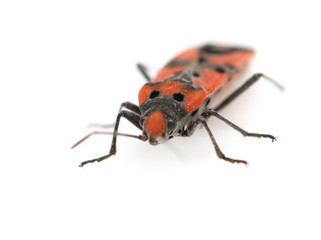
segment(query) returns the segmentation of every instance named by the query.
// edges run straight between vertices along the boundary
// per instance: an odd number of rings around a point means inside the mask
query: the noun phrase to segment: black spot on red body
[[[216,72],[221,73],[225,73],[226,72],[224,68],[220,66],[217,66],[215,69]]]
[[[159,91],[153,91],[150,95],[150,99],[152,99],[158,96],[160,93]]]
[[[198,72],[194,72],[191,74],[195,77],[200,77],[200,74]]]
[[[173,96],[174,100],[178,101],[179,102],[183,101],[184,99],[184,95],[183,95],[180,93],[175,93]]]
[[[199,57],[198,60],[199,63],[202,63],[206,61],[207,60],[203,57]]]

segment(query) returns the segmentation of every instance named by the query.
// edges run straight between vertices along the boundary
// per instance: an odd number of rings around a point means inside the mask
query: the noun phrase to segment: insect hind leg
[[[214,116],[221,120],[234,129],[239,132],[245,137],[249,137],[266,138],[270,138],[272,141],[273,142],[277,140],[277,139],[275,136],[268,134],[252,133],[248,132],[225,118],[213,109],[208,109],[207,111],[203,113],[203,117],[207,118],[211,116]]]
[[[283,86],[274,80],[261,73],[256,73],[258,74],[255,74],[250,78],[241,86],[237,89],[222,102],[215,108],[215,111],[219,111],[225,107],[240,95],[256,82],[263,77],[265,79],[269,81],[275,85],[275,86],[281,90],[284,90]]]

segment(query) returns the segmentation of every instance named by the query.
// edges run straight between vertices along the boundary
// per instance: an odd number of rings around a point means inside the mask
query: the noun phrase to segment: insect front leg
[[[111,147],[109,153],[110,154],[105,155],[95,159],[89,160],[83,162],[78,166],[82,167],[87,164],[90,163],[96,162],[100,162],[110,157],[111,156],[116,154],[116,146],[118,129],[121,117],[122,118],[123,117],[130,121],[131,123],[141,130],[142,130],[142,128],[139,123],[141,117],[137,114],[129,111],[123,110],[117,116],[113,134],[113,137]],[[142,135],[140,139],[141,140],[145,141],[147,140],[147,136],[143,135]]]
[[[124,102],[121,104],[118,112],[122,112],[120,111],[124,108],[127,108],[129,110],[133,111],[133,112],[138,114],[141,115],[140,109],[137,105],[127,101],[128,102]],[[93,124],[89,124],[88,127],[101,128],[105,129],[107,128],[111,128],[115,126],[115,123],[107,124],[103,124],[91,123]]]
[[[141,112],[139,106],[137,106],[137,105],[127,101],[128,102],[123,102],[120,107],[119,112],[123,109],[121,108],[126,108],[140,115],[141,115]]]
[[[201,115],[198,119],[198,120],[205,128],[208,133],[213,144],[217,155],[219,158],[232,163],[242,163],[246,165],[248,164],[247,161],[243,160],[239,160],[226,157],[220,149],[212,133],[207,124],[206,119],[202,116]]]
[[[202,116],[206,118],[211,117],[209,116],[214,116],[221,120],[239,132],[245,137],[269,138],[272,139],[272,142],[276,141],[276,137],[272,136],[274,135],[267,134],[251,133],[246,131],[238,126],[227,119],[225,118],[213,109],[209,109],[203,113]]]
[[[256,82],[263,77],[265,79],[271,82],[272,83],[281,90],[283,90],[283,86],[282,86],[277,82],[261,73],[256,73],[258,74],[255,74],[250,78],[241,86],[237,89],[230,95],[221,103],[214,109],[217,111],[219,111],[225,107],[240,95]]]

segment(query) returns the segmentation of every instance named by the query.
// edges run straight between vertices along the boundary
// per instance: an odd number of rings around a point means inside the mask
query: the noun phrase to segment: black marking
[[[252,50],[247,48],[239,47],[227,47],[223,46],[209,45],[204,45],[204,46],[200,48],[200,52],[201,51],[208,54],[227,54],[232,53],[238,51],[245,51],[252,52]]]
[[[168,67],[183,66],[185,66],[189,64],[190,63],[184,60],[183,60],[175,61],[175,60],[173,61],[168,62],[165,66]]]
[[[207,60],[203,57],[199,57],[198,60],[199,63],[202,63],[206,61]]]
[[[202,47],[201,46],[200,50],[206,53],[213,54],[226,54],[231,53],[235,51],[237,51],[233,48],[224,47],[211,45],[206,45]]]
[[[217,66],[216,68],[215,66],[215,71],[219,73],[225,73],[226,72],[225,68],[224,68],[221,66]]]
[[[207,64],[203,67],[205,68],[208,68],[217,72],[218,73],[225,73],[228,75],[229,81],[230,79],[232,74],[235,73],[239,72],[239,69],[229,64],[224,64],[214,65]]]
[[[183,95],[180,93],[175,93],[173,96],[174,100],[179,101],[177,102],[182,102],[184,99],[184,95]]]
[[[153,91],[150,95],[150,99],[153,99],[159,95],[161,93],[158,91]]]
[[[182,72],[175,73],[174,76],[171,77],[164,80],[164,82],[167,81],[177,81],[188,85],[192,85],[193,83],[191,76],[191,74],[187,74],[187,73],[182,71]]]
[[[200,77],[200,74],[198,72],[194,72],[191,74],[195,77]]]
[[[197,108],[196,110],[194,110],[191,114],[191,116],[195,116],[197,114],[198,110]]]
[[[205,106],[206,108],[209,104],[211,100],[210,98],[208,99],[207,100],[205,104]],[[220,90],[220,89],[219,88],[219,90]]]

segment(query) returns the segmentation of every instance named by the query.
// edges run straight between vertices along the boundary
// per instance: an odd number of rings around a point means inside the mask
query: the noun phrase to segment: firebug
[[[221,120],[239,132],[244,136],[263,138],[270,138],[273,142],[277,139],[272,135],[247,132],[224,117],[219,112],[262,77],[268,80],[282,90],[282,86],[270,78],[261,73],[255,74],[246,81],[243,85],[238,88],[223,101],[214,108],[209,107],[218,92],[245,69],[253,55],[254,51],[248,48],[216,45],[209,44],[196,48],[190,48],[177,55],[171,60],[153,77],[149,76],[147,68],[142,64],[137,64],[138,69],[146,79],[147,83],[140,89],[138,96],[138,105],[128,102],[122,103],[114,125],[113,137],[110,150],[108,154],[95,159],[85,161],[80,164],[81,167],[89,163],[98,162],[102,161],[116,154],[116,143],[118,135],[135,137],[143,141],[148,141],[151,145],[155,145],[163,143],[174,137],[182,136],[183,137],[191,136],[195,130],[202,126],[205,128],[211,140],[217,155],[219,158],[232,163],[240,163],[247,164],[246,160],[239,160],[227,157],[223,153],[219,147],[207,123],[208,119],[213,116]],[[143,133],[137,136],[133,135],[119,133],[118,128],[120,121],[124,117]],[[105,132],[93,132],[72,146],[74,147],[89,137],[94,134],[109,134]],[[121,110],[124,108],[128,110]]]

